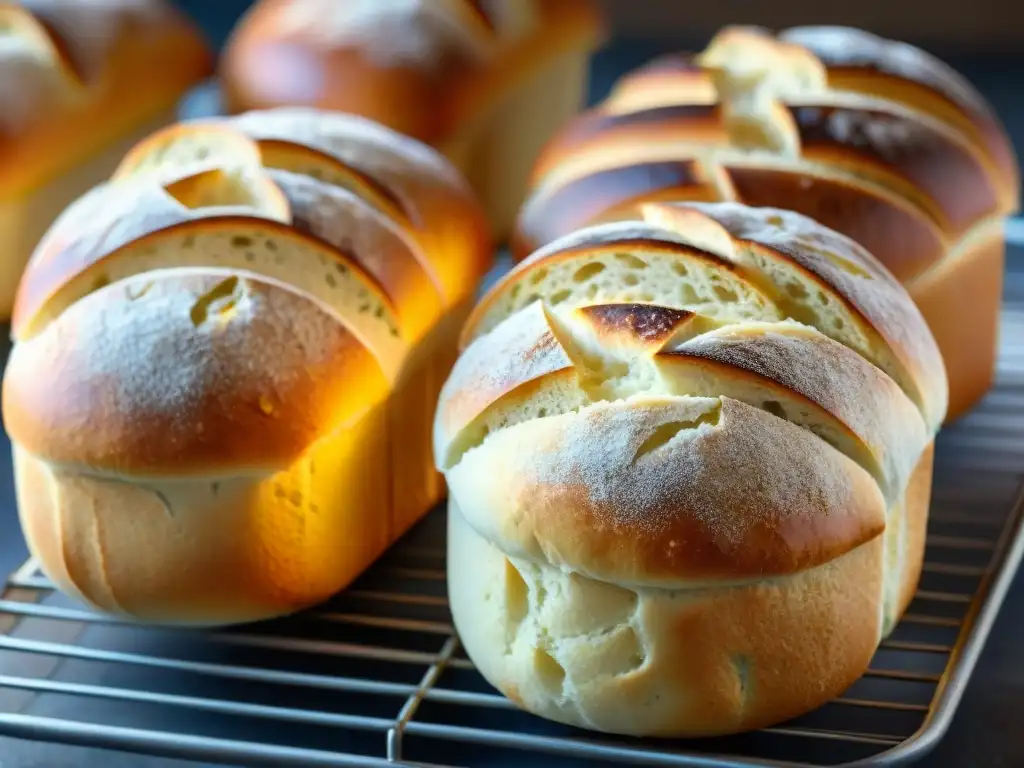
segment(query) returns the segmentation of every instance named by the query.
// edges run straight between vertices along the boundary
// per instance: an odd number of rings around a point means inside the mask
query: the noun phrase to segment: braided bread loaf
[[[449,587],[453,619],[468,654],[491,683],[531,712],[576,726],[633,735],[702,735],[756,728],[803,713],[837,695],[859,677],[912,598],[921,570],[930,491],[933,440],[947,409],[947,385],[941,357],[923,318],[900,284],[863,247],[797,213],[730,203],[650,203],[641,208],[642,221],[603,223],[565,236],[532,254],[488,292],[466,324],[464,350],[443,390],[435,423],[435,455],[449,485]]]
[[[222,83],[229,108],[236,111],[297,104],[360,114],[439,148],[460,168],[484,203],[497,236],[506,238],[526,192],[530,167],[546,140],[581,107],[586,95],[589,53],[605,33],[596,1],[589,0],[259,0],[234,30],[223,57]]]
[[[994,371],[1004,249],[1003,218],[1018,206],[1019,182],[1016,157],[997,118],[973,88],[948,67],[918,49],[848,28],[795,28],[774,36],[761,29],[726,28],[700,56],[663,58],[621,80],[605,102],[572,123],[545,149],[535,168],[532,193],[519,219],[515,248],[519,256],[585,224],[634,215],[632,204],[647,200],[731,200],[757,206],[777,206],[802,213],[861,242],[906,286],[927,320],[943,354],[950,377],[950,419],[962,413],[987,391]]]
[[[130,151],[111,180],[80,199],[58,219],[33,256],[18,293],[13,329],[16,341],[4,379],[3,412],[14,447],[19,512],[31,550],[58,586],[100,608],[152,621],[216,624],[278,615],[324,599],[345,585],[438,500],[444,491],[431,454],[431,426],[437,394],[457,354],[457,336],[492,256],[484,217],[462,178],[433,150],[360,117],[284,108],[215,121],[179,124],[155,134]]]
[[[0,319],[9,320],[20,275],[35,245],[58,214],[77,197],[108,176],[126,150],[143,136],[175,119],[175,107],[186,91],[213,72],[213,55],[195,27],[172,4],[161,0],[106,0],[100,3],[77,0],[22,0],[18,2],[0,2],[0,250]]]

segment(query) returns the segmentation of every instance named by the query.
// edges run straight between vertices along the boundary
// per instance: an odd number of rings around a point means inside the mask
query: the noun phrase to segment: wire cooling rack
[[[837,700],[793,722],[737,737],[689,742],[612,739],[549,723],[520,711],[486,684],[458,645],[446,600],[443,510],[434,511],[350,589],[325,606],[293,618],[219,632],[153,630],[92,613],[54,591],[31,560],[9,579],[0,604],[0,734],[245,766],[513,766],[536,760],[553,768],[573,768],[610,762],[660,766],[829,765],[896,765],[921,755],[943,737],[1024,551],[1020,484],[1024,453],[1024,251],[1009,261],[997,383],[982,405],[939,437],[926,561],[919,591],[906,617],[879,650],[868,673]]]

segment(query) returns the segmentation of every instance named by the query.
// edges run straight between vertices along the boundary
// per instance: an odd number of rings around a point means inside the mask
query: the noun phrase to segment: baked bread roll
[[[158,0],[109,0],[101,3],[72,0],[24,0],[20,2],[0,2],[0,247],[5,255],[0,265],[0,320],[9,320],[20,274],[39,239],[60,212],[78,196],[110,174],[125,151],[143,136],[175,119],[175,107],[186,91],[213,71],[213,55],[195,28],[172,4]]]
[[[82,197],[59,218],[35,251],[20,285],[13,322],[15,343],[4,379],[3,416],[12,441],[19,512],[30,549],[59,588],[103,610],[153,622],[212,625],[278,616],[321,601],[345,586],[443,495],[443,479],[434,469],[430,433],[439,390],[457,355],[457,340],[492,252],[483,213],[463,178],[434,150],[360,117],[284,108],[173,126],[146,139],[129,152],[109,182]]]
[[[935,435],[944,417],[948,392],[942,359],[923,318],[900,284],[863,247],[797,213],[730,203],[649,204],[642,209],[643,221],[601,223],[559,239],[531,255],[488,293],[466,325],[465,349],[442,392],[435,424],[435,453],[449,485],[448,585],[454,622],[465,649],[487,680],[530,712],[578,727],[639,736],[688,736],[720,734],[766,726],[809,711],[839,694],[859,677],[912,598],[922,565]]]
[[[525,195],[530,168],[545,141],[581,107],[586,96],[589,52],[605,34],[597,3],[589,0],[259,0],[240,21],[226,47],[220,74],[227,105],[233,112],[293,104],[361,114],[438,148],[462,169],[486,207],[497,238],[506,238]]]
[[[663,58],[621,79],[605,102],[572,123],[545,149],[535,168],[532,193],[519,219],[515,248],[518,256],[588,223],[628,216],[634,202],[663,200],[734,201],[757,206],[776,206],[802,213],[863,243],[907,288],[927,320],[943,354],[950,379],[950,420],[960,415],[988,390],[994,373],[1004,254],[1003,220],[1018,207],[1019,181],[1016,156],[997,117],[971,85],[946,65],[916,48],[848,28],[812,27],[790,29],[775,36],[763,30],[739,27],[724,29],[700,56]]]

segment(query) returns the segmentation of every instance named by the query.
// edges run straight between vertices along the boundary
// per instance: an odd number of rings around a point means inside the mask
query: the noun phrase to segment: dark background
[[[778,27],[799,24],[845,24],[865,28],[879,34],[923,45],[937,51],[994,54],[1013,54],[1024,49],[1024,10],[1016,0],[860,0],[830,3],[825,0],[686,0],[598,0],[619,38],[661,39],[676,42],[681,39],[702,41],[725,23],[744,23]],[[222,40],[236,17],[252,4],[249,0],[176,0],[178,5],[202,19],[215,40]]]
[[[970,0],[966,2],[867,0],[831,5],[821,0],[715,0],[701,3],[684,0],[603,0],[615,37],[594,56],[590,100],[600,98],[618,75],[662,51],[699,48],[721,24],[752,23],[776,27],[805,23],[849,24],[923,45],[963,71],[995,105],[1019,148],[1024,148],[1024,99],[1020,97],[1024,74],[1024,7],[1013,0]],[[1020,651],[1024,629],[1024,580],[1018,578],[949,733],[937,751],[923,764],[952,768],[1019,768],[1024,765],[1024,725],[1020,725],[1024,701],[1024,655]],[[0,738],[0,768],[194,768],[195,764]],[[12,506],[5,502],[14,497],[9,459],[0,459],[0,574],[17,568],[27,556]],[[202,26],[213,45],[221,45],[240,14],[251,4],[248,0],[176,0]]]

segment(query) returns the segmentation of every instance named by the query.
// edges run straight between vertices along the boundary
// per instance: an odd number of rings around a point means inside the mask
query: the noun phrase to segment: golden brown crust
[[[621,583],[672,587],[694,580],[738,579],[791,574],[825,563],[879,535],[885,527],[885,502],[874,480],[863,469],[813,435],[763,411],[727,398],[639,398],[624,402],[594,405],[577,413],[526,422],[495,433],[445,474],[451,491],[470,526],[511,555],[558,564],[594,578]],[[664,425],[679,425],[677,436],[653,451],[644,445]]]
[[[951,381],[947,421],[951,422],[963,415],[988,391],[995,376],[1000,320],[998,309],[1002,299],[1006,248],[1001,222],[993,222],[993,226],[985,227],[951,254],[951,258],[910,283],[908,290],[926,318],[942,353]]]
[[[1017,159],[1006,132],[991,107],[980,94],[964,77],[940,60],[924,51],[908,44],[884,39],[865,31],[847,27],[805,26],[782,30],[778,36],[780,40],[798,45],[812,52],[827,67],[829,84],[833,89],[881,96],[931,114],[972,134],[993,158],[993,165],[1003,177],[1008,190],[1015,190],[1019,184]]]
[[[172,226],[192,226],[207,234],[233,226],[275,237],[319,239],[306,245],[359,276],[359,263],[382,284],[391,309],[401,304],[402,334],[413,341],[435,321],[442,306],[451,307],[471,293],[489,264],[487,228],[481,210],[456,172],[434,150],[356,116],[319,114],[308,110],[283,110],[244,115],[224,121],[190,123],[170,127],[148,138],[126,157],[112,182],[81,199],[54,225],[27,268],[15,306],[14,333],[20,336],[55,293],[88,272],[96,273],[102,260],[124,247],[137,248],[141,238],[169,232]],[[363,276],[368,291],[377,295],[381,289]],[[242,220],[253,211],[267,221]],[[287,171],[268,171],[265,163]],[[264,160],[264,141],[271,147]]]
[[[125,226],[121,238],[112,237],[109,228],[82,234],[98,235],[96,239],[83,236],[55,255],[52,260],[31,262],[19,292],[15,310],[15,339],[24,340],[38,333],[74,300],[110,282],[107,272],[108,265],[117,261],[130,261],[132,254],[156,254],[166,245],[178,241],[184,249],[190,249],[190,243],[212,237],[230,241],[234,250],[241,252],[259,242],[265,250],[294,244],[304,246],[324,263],[333,264],[338,271],[350,276],[390,314],[394,311],[393,305],[382,287],[354,261],[330,244],[293,226],[255,216],[236,215],[178,218],[180,211],[167,211],[166,218],[139,218],[116,222]],[[188,262],[202,261],[205,255],[189,254]],[[395,327],[392,335],[400,335],[401,331]]]
[[[924,216],[921,226],[939,228],[945,243],[960,237],[977,222],[1013,208],[992,182],[992,169],[975,147],[942,125],[893,107],[849,105],[816,97],[802,97],[786,107],[800,151],[800,160],[730,152],[730,129],[719,104],[673,104],[627,113],[609,112],[606,105],[583,114],[550,143],[534,169],[534,193],[525,206],[519,226],[517,251],[520,255],[560,235],[593,221],[602,212],[636,199],[668,199],[671,193],[683,199],[733,199],[755,205],[759,203],[743,196],[743,189],[719,188],[704,181],[719,167],[729,176],[761,173],[770,178],[793,178],[806,203],[833,212],[858,230],[888,231],[884,217]],[[909,256],[930,266],[944,255],[930,241]],[[886,247],[877,255],[886,262],[890,254],[899,263],[907,260],[901,249]],[[675,178],[670,169],[686,170],[686,178]],[[771,205],[790,198],[768,196]],[[951,174],[959,183],[949,184]]]
[[[796,409],[809,410],[830,428],[822,432],[838,446],[851,438],[858,443],[858,453],[847,453],[873,474],[890,500],[904,488],[930,433],[915,406],[891,378],[853,351],[809,327],[793,323],[748,323],[712,330],[661,350],[655,357],[659,366],[686,381],[693,378],[695,372],[707,372],[717,380],[752,381],[769,398],[774,391],[793,402]],[[871,468],[863,458],[870,455]],[[777,403],[775,407],[785,413],[785,408]]]
[[[408,346],[423,338],[439,344],[431,330],[444,310],[472,291],[487,257],[482,246],[485,227],[479,210],[459,176],[431,149],[362,119],[286,109],[279,113],[245,115],[231,120],[174,126],[149,137],[127,156],[113,179],[82,198],[59,218],[31,260],[18,297],[14,334],[23,342],[59,322],[64,309],[109,282],[159,269],[223,265],[291,284],[310,298],[321,297],[392,380],[400,373]],[[266,169],[261,141],[270,144],[270,160],[291,170]],[[359,169],[344,164],[351,156],[359,159]],[[418,352],[413,367],[423,363]]]
[[[432,144],[442,143],[469,117],[560,53],[589,47],[604,34],[598,7],[589,0],[541,0],[497,6],[501,13],[490,15],[468,0],[423,3],[412,6],[387,3],[370,4],[308,0],[263,0],[252,7],[237,26],[227,46],[223,62],[225,90],[230,108],[236,111],[294,105],[356,113]]]
[[[906,533],[903,546],[903,561],[905,565],[900,583],[897,609],[899,618],[906,612],[916,593],[924,561],[927,533],[928,515],[931,497],[934,457],[934,442],[932,442],[921,455],[917,465],[909,480],[903,502],[903,512],[905,519]]]
[[[830,228],[845,233],[879,259],[899,281],[906,282],[923,273],[943,258],[947,245],[946,237],[934,220],[913,204],[883,187],[875,187],[837,176],[781,167],[772,167],[738,162],[723,164],[738,202],[757,207],[769,207],[784,204],[786,208],[809,217]]]
[[[538,249],[492,288],[465,329],[466,347],[441,395],[435,425],[436,454],[449,486],[449,593],[455,626],[468,653],[487,680],[532,713],[584,728],[640,736],[709,736],[762,727],[802,714],[840,694],[866,669],[879,642],[905,608],[920,574],[930,486],[932,444],[947,402],[945,373],[934,342],[905,289],[869,254],[849,239],[791,211],[726,203],[648,203],[631,220],[588,227]]]
[[[229,124],[260,144],[286,142],[306,146],[374,181],[376,188],[385,188],[409,219],[410,232],[423,249],[425,259],[444,288],[447,305],[452,307],[470,294],[491,265],[491,237],[483,211],[466,182],[442,156],[427,146],[367,119],[353,115],[323,113],[301,108],[284,108],[265,112],[251,112],[228,119]],[[268,156],[269,165],[282,156],[273,153]]]
[[[213,625],[273,617],[320,602],[349,583],[440,499],[443,488],[431,455],[431,418],[476,284],[491,257],[483,214],[456,170],[429,147],[360,118],[285,109],[279,113],[188,123],[157,131],[130,151],[112,177],[65,210],[35,251],[19,294],[14,347],[4,380],[3,409],[15,449],[19,512],[29,546],[58,587],[99,609],[151,622]]]
[[[531,180],[534,185],[542,184],[548,175],[558,169],[568,154],[576,157],[585,152],[598,153],[620,142],[648,142],[663,137],[678,137],[681,128],[686,132],[685,140],[697,144],[728,144],[729,136],[719,104],[699,104],[670,104],[646,110],[619,112],[609,109],[607,105],[585,111],[548,142],[535,164]]]
[[[511,240],[516,260],[583,225],[637,217],[640,204],[650,201],[733,201],[754,206],[780,207],[805,214],[861,243],[912,292],[937,340],[950,377],[950,420],[981,397],[992,378],[1000,294],[992,289],[995,258],[980,258],[996,245],[979,243],[978,231],[988,231],[1019,206],[1020,182],[1014,150],[991,107],[964,78],[921,50],[850,28],[800,28],[776,34],[766,29],[733,26],[723,29],[701,54],[666,56],[621,78],[605,101],[576,119],[551,141],[534,169],[533,185]],[[970,310],[954,310],[950,304],[970,304]],[[977,326],[975,338],[964,329]]]
[[[930,429],[946,412],[948,398],[945,367],[922,315],[907,298],[906,290],[864,249],[851,240],[799,214],[774,208],[752,208],[735,203],[685,203],[641,205],[639,215],[655,225],[630,222],[586,228],[537,250],[493,286],[479,303],[464,330],[464,342],[491,327],[515,305],[513,296],[542,295],[533,285],[545,279],[559,264],[619,252],[649,261],[649,254],[701,264],[709,270],[751,286],[784,314],[817,326],[824,334],[852,347],[891,375],[920,409]],[[601,288],[589,298],[606,302],[623,286],[612,286],[611,293]],[[844,317],[825,321],[822,312],[840,312]],[[683,274],[693,268],[680,263]],[[677,308],[694,309],[684,302]]]
[[[941,125],[927,122],[919,115],[902,113],[891,108],[815,103],[812,97],[790,104],[788,108],[798,132],[802,158],[812,163],[851,170],[859,176],[877,177],[884,186],[892,187],[928,212],[952,240],[958,238],[977,222],[991,216],[1008,212],[992,179],[992,172],[977,149],[956,132],[940,130]]]
[[[11,436],[24,449],[53,463],[112,473],[138,475],[218,474],[230,468],[257,470],[288,465],[314,441],[356,419],[387,395],[387,382],[375,358],[335,314],[306,295],[262,277],[221,270],[172,270],[144,274],[109,286],[80,300],[37,337],[14,346],[4,382],[4,421]],[[360,391],[351,392],[351,381],[360,381]]]
[[[908,300],[905,290],[865,249],[849,238],[795,213],[771,208],[752,208],[735,204],[710,204],[692,203],[682,207],[701,212],[721,225],[739,242],[752,245],[757,252],[786,261],[814,277],[814,282],[828,290],[849,308],[869,337],[876,335],[895,359],[896,370],[874,355],[866,355],[895,379],[921,409],[928,426],[934,428],[943,420],[947,409],[948,397],[945,368],[938,349],[919,310]],[[826,335],[836,337],[836,328],[821,328]]]
[[[120,138],[141,128],[173,106],[189,88],[213,72],[213,55],[195,27],[172,4],[160,0],[118,1],[87,5],[67,0],[32,0],[26,3],[0,3],[0,23],[8,30],[0,69],[0,197],[22,197]]]
[[[674,52],[657,56],[633,70],[622,75],[612,86],[605,103],[611,111],[628,113],[675,102],[714,105],[718,97],[714,85],[695,54],[688,52]]]
[[[315,236],[339,251],[334,262],[348,266],[354,262],[376,280],[389,298],[401,327],[410,340],[418,339],[436,324],[445,308],[442,287],[434,278],[431,270],[416,243],[402,228],[359,197],[329,183],[323,183],[304,175],[272,170],[269,176],[286,195],[292,212],[292,224],[296,230]]]
[[[423,267],[443,286],[447,307],[461,302],[490,266],[490,235],[481,207],[463,178],[439,153],[412,139],[359,116],[323,113],[298,107],[242,114],[231,118],[193,121],[168,127],[139,143],[124,159],[114,179],[140,172],[169,174],[177,179],[184,169],[211,165],[253,167],[302,174],[351,192],[404,229],[418,244],[415,254]]]
[[[485,339],[480,339],[464,351],[445,383],[438,406],[434,429],[434,449],[437,460],[442,467],[448,466],[449,447],[462,431],[494,402],[529,383],[564,371],[571,372],[573,364],[568,352],[556,337],[542,303],[536,301],[521,313],[519,323],[501,325]]]
[[[393,534],[384,516],[350,514],[352,510],[386,504],[389,493],[386,465],[380,458],[387,450],[384,410],[377,408],[358,421],[310,446],[298,462],[278,472],[133,482],[128,478],[106,477],[50,464],[14,445],[15,474],[20,516],[29,548],[58,587],[99,610],[142,621],[203,626],[252,621],[281,615],[322,602],[349,582],[391,542]]]
[[[683,160],[668,160],[626,164],[601,170],[536,190],[521,209],[511,244],[513,253],[521,259],[534,250],[536,245],[549,243],[565,235],[594,223],[601,217],[622,210],[639,201],[660,200],[691,200],[713,202],[719,198],[718,192],[710,182],[701,163],[695,159]]]

